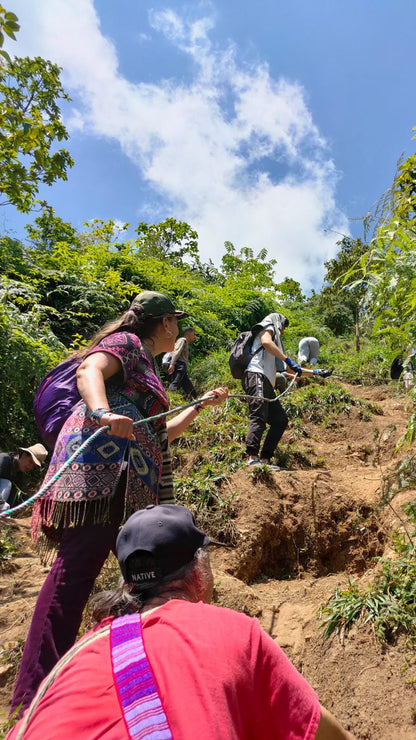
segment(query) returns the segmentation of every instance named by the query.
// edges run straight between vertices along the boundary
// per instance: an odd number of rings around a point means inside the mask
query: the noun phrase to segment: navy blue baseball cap
[[[159,505],[151,505],[134,513],[123,526],[117,538],[116,547],[118,561],[125,581],[140,590],[153,587],[162,579],[178,570],[192,561],[198,549],[212,544],[219,545],[225,544],[212,540],[196,526],[193,514],[184,506],[172,504],[163,504]]]

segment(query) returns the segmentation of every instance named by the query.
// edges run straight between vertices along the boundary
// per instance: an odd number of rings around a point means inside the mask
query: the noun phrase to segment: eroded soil
[[[359,740],[409,740],[416,737],[416,692],[412,681],[416,668],[403,671],[407,655],[404,643],[383,648],[378,644],[370,626],[354,628],[345,639],[335,637],[323,643],[319,609],[339,585],[344,585],[353,577],[363,586],[375,575],[374,557],[389,552],[389,534],[400,524],[401,504],[415,498],[415,490],[409,489],[397,494],[390,505],[379,508],[383,481],[406,451],[394,454],[395,446],[406,425],[405,399],[388,386],[375,388],[347,387],[351,393],[377,404],[383,412],[363,421],[356,407],[338,417],[335,425],[327,428],[306,424],[303,443],[312,461],[319,461],[319,467],[271,473],[263,479],[251,471],[240,470],[227,481],[227,489],[234,491],[236,547],[213,553],[216,588],[215,603],[244,611],[258,618],[263,626],[281,646],[317,691],[321,700]],[[0,664],[0,719],[6,718],[20,641],[25,639],[36,597],[47,572],[41,565],[29,539],[30,519],[26,516],[8,523],[21,550],[10,570],[2,573],[0,579],[0,644],[3,648],[3,660]],[[287,443],[293,433],[289,430],[284,438]]]

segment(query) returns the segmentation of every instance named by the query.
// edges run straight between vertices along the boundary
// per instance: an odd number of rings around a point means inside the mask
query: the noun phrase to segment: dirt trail
[[[372,558],[387,551],[389,533],[399,525],[400,504],[415,498],[415,490],[408,490],[396,496],[392,506],[377,512],[374,508],[380,501],[380,478],[396,464],[395,446],[406,425],[405,400],[388,387],[368,388],[347,386],[351,393],[378,405],[383,411],[364,421],[356,407],[338,417],[335,425],[327,429],[310,424],[306,425],[303,443],[311,460],[321,466],[310,469],[273,472],[267,480],[259,480],[242,468],[230,478],[228,485],[235,493],[237,544],[233,550],[217,552],[213,556],[216,585],[215,602],[255,615],[319,693],[321,700],[359,740],[408,740],[416,738],[414,719],[416,696],[414,684],[406,681],[414,676],[411,669],[402,676],[405,654],[403,644],[381,649],[370,628],[354,629],[344,641],[334,638],[323,644],[319,627],[319,608],[330,596],[338,585],[345,585],[351,576],[364,583],[370,579],[375,566]],[[13,681],[13,656],[9,661],[10,648],[25,637],[36,597],[47,571],[40,564],[29,539],[29,518],[20,518],[9,524],[22,548],[11,569],[0,576],[0,646],[4,647],[6,659],[0,662],[0,719],[6,715]]]

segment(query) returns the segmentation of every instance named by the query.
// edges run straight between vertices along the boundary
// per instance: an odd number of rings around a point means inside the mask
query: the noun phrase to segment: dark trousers
[[[186,362],[180,359],[178,359],[175,364],[175,368],[173,373],[170,377],[170,383],[168,387],[169,391],[178,391],[182,390],[186,396],[192,399],[196,399],[197,397],[196,391],[188,375],[188,366]]]
[[[57,662],[75,642],[81,622],[84,608],[93,588],[94,582],[111,550],[115,552],[116,539],[123,516],[124,504],[125,477],[123,475],[111,504],[110,515],[110,523],[105,525],[94,525],[88,522],[83,525],[65,529],[57,556],[39,594],[26,641],[12,700],[11,713],[21,704],[23,710],[29,706],[41,682],[48,674]]]
[[[249,425],[246,440],[246,449],[247,455],[269,459],[273,456],[277,446],[288,424],[288,418],[280,402],[276,400],[271,403],[255,399],[260,396],[267,398],[275,399],[275,393],[269,380],[263,374],[245,371],[242,381],[244,392],[254,398],[248,401],[249,409]],[[261,442],[267,423],[270,425],[259,455]]]

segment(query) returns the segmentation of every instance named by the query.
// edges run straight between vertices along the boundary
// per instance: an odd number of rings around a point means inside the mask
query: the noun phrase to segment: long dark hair
[[[107,323],[100,329],[96,333],[87,345],[76,351],[70,356],[82,359],[102,340],[106,337],[114,333],[123,331],[135,334],[142,340],[150,338],[153,334],[157,326],[162,323],[163,317],[154,318],[145,316],[142,306],[135,306],[124,313],[120,318]]]

